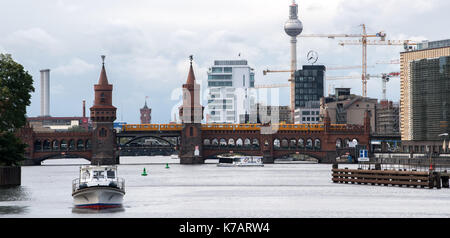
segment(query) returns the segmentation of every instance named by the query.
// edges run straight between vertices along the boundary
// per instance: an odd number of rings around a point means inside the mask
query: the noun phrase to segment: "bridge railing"
[[[417,158],[375,158],[373,162],[361,163],[360,167],[361,166],[375,166],[375,164],[380,164],[382,169],[401,169],[421,171],[428,171],[432,169],[439,172],[450,171],[450,160],[446,158],[435,158],[419,157]]]
[[[117,188],[121,190],[125,190],[125,180],[122,178],[118,178],[111,180],[112,179],[107,180],[109,181],[109,185],[107,186]],[[72,193],[73,193],[81,189],[86,188],[88,187],[87,183],[83,182],[81,182],[79,178],[72,180]]]

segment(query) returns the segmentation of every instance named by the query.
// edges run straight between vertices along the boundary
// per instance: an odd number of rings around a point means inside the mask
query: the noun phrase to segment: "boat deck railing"
[[[106,186],[119,189],[120,190],[124,191],[125,189],[125,180],[122,178],[117,178],[108,180],[106,180],[110,183],[104,186]],[[79,178],[78,179],[74,179],[72,182],[72,193],[84,188],[88,188],[89,187],[86,182],[81,182]]]

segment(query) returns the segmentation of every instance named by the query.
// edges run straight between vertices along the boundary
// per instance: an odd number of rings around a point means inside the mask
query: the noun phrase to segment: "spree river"
[[[126,180],[126,193],[124,200],[124,209],[118,211],[81,213],[73,210],[73,200],[71,194],[71,181],[78,176],[80,163],[86,163],[86,160],[52,160],[44,161],[44,166],[22,167],[22,186],[14,188],[0,188],[0,217],[44,217],[48,218],[71,217],[122,217],[145,218],[193,218],[202,217],[225,218],[232,217],[241,218],[266,217],[270,218],[349,217],[450,217],[450,189],[425,189],[343,184],[331,183],[331,164],[268,164],[263,167],[217,167],[214,160],[202,165],[180,165],[178,159],[158,156],[155,157],[122,157],[118,170],[118,175]],[[145,177],[140,176],[144,167],[149,175]],[[169,163],[170,169],[165,169],[165,163]]]

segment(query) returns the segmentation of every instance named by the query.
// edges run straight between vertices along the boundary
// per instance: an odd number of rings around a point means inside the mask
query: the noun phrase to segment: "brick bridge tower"
[[[105,56],[102,56],[102,68],[98,84],[94,85],[95,95],[94,105],[90,108],[91,112],[91,120],[93,125],[92,146],[92,155],[91,164],[110,165],[119,163],[119,159],[116,142],[115,133],[113,129],[113,123],[116,118],[116,108],[112,104],[112,95],[113,85],[109,84],[108,82],[104,64],[104,60]]]
[[[203,118],[203,112],[204,108],[200,103],[200,85],[195,82],[195,77],[192,64],[193,57],[191,54],[190,59],[190,68],[186,84],[183,85],[183,104],[179,108],[179,113],[183,126],[181,134],[181,142],[179,154],[181,164],[199,164],[204,163],[202,156],[202,139],[201,122]]]

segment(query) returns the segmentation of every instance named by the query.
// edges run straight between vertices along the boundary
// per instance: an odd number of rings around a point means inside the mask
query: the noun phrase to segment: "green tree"
[[[81,126],[77,125],[75,125],[68,129],[68,131],[77,132],[86,132],[87,130]]]
[[[23,66],[13,60],[10,54],[0,54],[0,164],[7,165],[17,165],[20,161],[24,159],[24,154],[26,145],[22,143],[20,139],[15,137],[15,132],[26,124],[26,108],[31,102],[31,92],[34,92],[33,81],[32,76],[28,72],[24,70]]]

